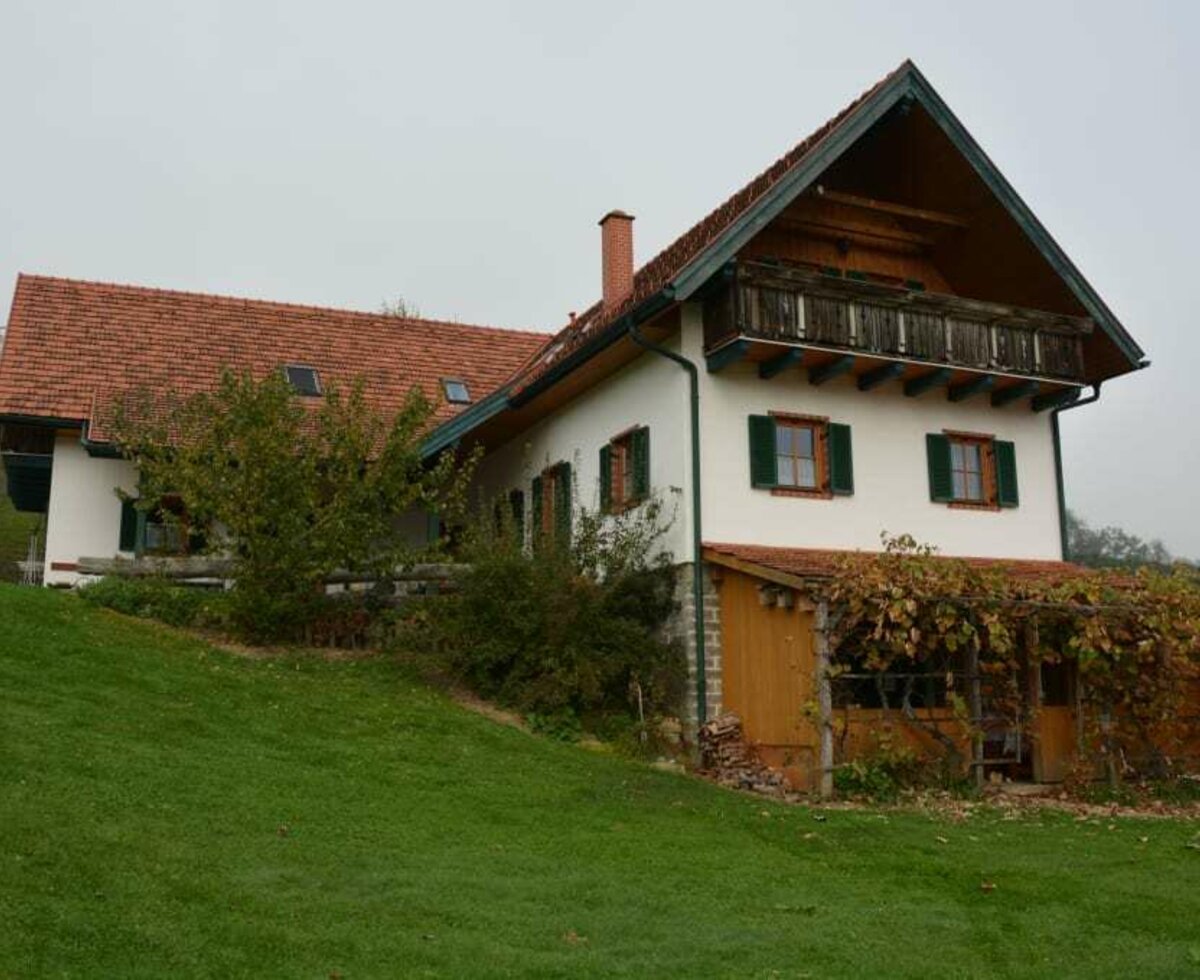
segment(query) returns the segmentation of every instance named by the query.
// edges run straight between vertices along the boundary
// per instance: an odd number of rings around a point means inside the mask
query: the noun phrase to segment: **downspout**
[[[1093,394],[1065,405],[1054,408],[1051,412],[1051,422],[1056,480],[1062,561],[1070,561],[1070,556],[1067,521],[1067,514],[1062,459],[1059,419],[1060,413],[1096,402],[1100,399],[1102,381],[1093,384]]]
[[[695,657],[697,712],[698,725],[703,725],[706,720],[705,629],[704,602],[704,590],[702,574],[702,540],[700,439],[698,371],[695,364],[685,357],[645,338],[639,331],[638,321],[631,319],[628,330],[630,338],[642,348],[665,357],[679,365],[688,375],[690,404],[692,508],[694,630],[696,641]]]

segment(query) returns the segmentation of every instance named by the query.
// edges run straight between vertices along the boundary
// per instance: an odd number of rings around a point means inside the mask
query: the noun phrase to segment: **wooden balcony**
[[[842,365],[837,373],[854,368],[858,361],[876,377],[902,378],[923,364],[938,366],[946,384],[962,389],[964,381],[982,390],[1008,390],[1019,384],[1023,393],[1084,384],[1083,339],[1093,329],[1090,319],[1025,309],[828,275],[808,269],[775,264],[739,262],[730,280],[707,296],[704,312],[705,344],[710,363],[722,361],[721,351],[746,353],[751,346],[778,345],[815,352],[809,365]],[[806,354],[781,355],[793,363]],[[780,361],[778,349],[772,354],[759,354]],[[726,352],[725,363],[738,358]]]

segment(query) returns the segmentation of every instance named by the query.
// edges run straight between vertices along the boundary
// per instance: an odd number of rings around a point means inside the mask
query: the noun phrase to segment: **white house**
[[[919,72],[907,61],[638,269],[634,264],[632,216],[614,210],[601,221],[602,299],[552,336],[34,277],[19,279],[0,367],[0,400],[10,492],[21,506],[47,510],[46,581],[70,583],[79,556],[109,555],[138,543],[112,487],[134,488],[136,476],[96,428],[98,406],[135,383],[189,389],[211,384],[226,363],[264,371],[294,366],[300,391],[318,398],[322,379],[366,376],[372,396],[386,408],[414,383],[444,397],[443,414],[425,446],[428,453],[483,446],[478,493],[512,498],[529,526],[564,534],[572,506],[624,508],[654,490],[674,503],[676,517],[667,545],[687,573],[683,633],[691,649],[697,719],[744,696],[745,678],[727,660],[747,616],[725,595],[730,574],[797,587],[835,551],[879,549],[881,533],[907,533],[949,555],[1010,562],[1023,573],[1052,570],[1066,557],[1057,413],[1097,399],[1102,382],[1145,366],[1143,352]]]

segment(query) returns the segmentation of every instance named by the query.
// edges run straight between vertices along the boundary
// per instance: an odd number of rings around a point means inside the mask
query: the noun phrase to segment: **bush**
[[[222,591],[183,587],[161,579],[127,579],[115,577],[106,577],[83,586],[78,593],[88,602],[128,615],[157,620],[173,626],[223,628],[228,622],[228,595]]]
[[[439,663],[482,696],[519,709],[534,719],[540,729],[568,738],[585,726],[594,732],[612,728],[616,717],[650,731],[649,719],[677,712],[687,671],[680,646],[664,637],[664,627],[676,609],[671,557],[654,551],[664,529],[658,523],[661,508],[653,500],[634,512],[611,518],[585,513],[577,515],[574,542],[567,548],[544,542],[531,553],[525,549],[517,531],[486,520],[467,532],[464,548],[469,570],[461,575],[456,593],[430,600],[417,628],[406,639],[438,654]]]

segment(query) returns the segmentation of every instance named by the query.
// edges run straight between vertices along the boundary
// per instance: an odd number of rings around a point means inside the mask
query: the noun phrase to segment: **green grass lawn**
[[[59,593],[0,586],[0,976],[177,977],[616,976],[677,977],[1200,977],[1200,851],[1186,847],[1199,828],[1184,821],[1081,822],[1057,813],[1013,821],[985,814],[957,824],[912,813],[793,809],[506,728],[463,710],[387,661],[242,660],[161,627],[126,620]]]

